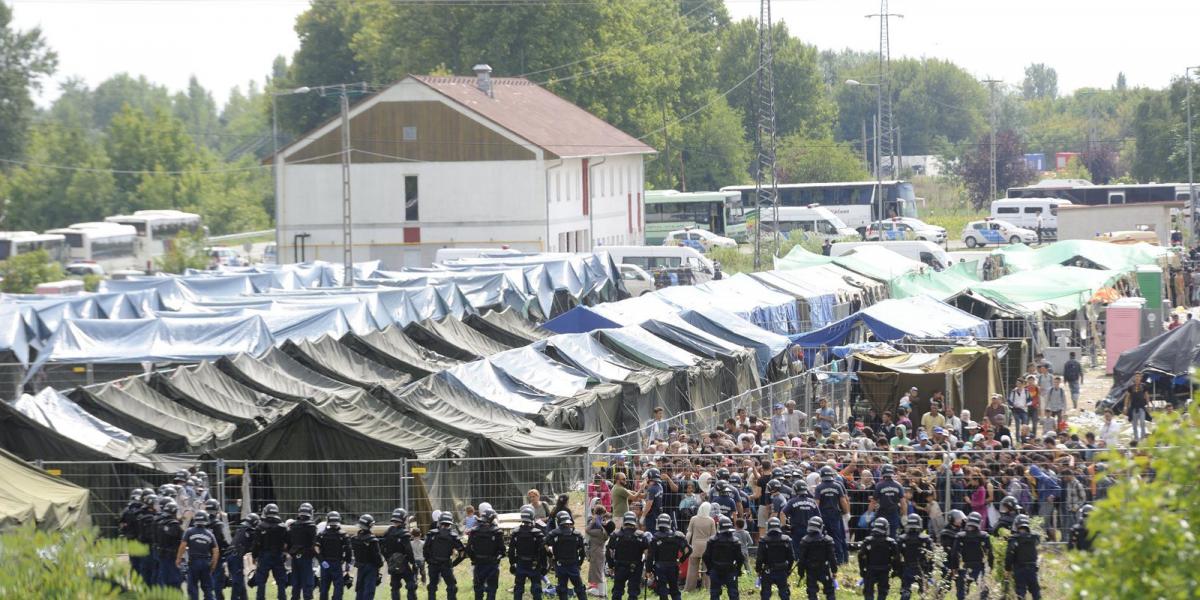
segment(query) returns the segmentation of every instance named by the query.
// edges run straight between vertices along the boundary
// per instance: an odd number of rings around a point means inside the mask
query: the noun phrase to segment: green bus
[[[740,192],[681,192],[674,190],[648,190],[644,197],[645,206],[644,227],[646,245],[660,245],[668,233],[687,228],[699,228],[743,242],[747,237],[745,212]]]

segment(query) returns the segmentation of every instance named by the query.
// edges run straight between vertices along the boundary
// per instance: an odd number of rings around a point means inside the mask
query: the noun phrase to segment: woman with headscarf
[[[863,468],[860,472],[857,482],[848,481],[847,491],[851,509],[849,522],[852,540],[856,541],[866,537],[869,527],[862,529],[859,522],[863,514],[869,510],[872,503],[872,499],[875,482],[872,472],[869,468]]]
[[[587,576],[589,590],[605,590],[605,555],[606,545],[610,535],[615,529],[610,516],[597,498],[593,498],[589,502],[590,513],[585,530],[587,546],[587,554],[589,566]]]
[[[686,537],[692,549],[692,553],[688,560],[684,591],[694,591],[700,589],[701,579],[700,569],[702,564],[701,559],[707,546],[708,540],[717,533],[716,523],[712,517],[712,504],[705,502],[699,505],[696,516],[689,521]],[[707,588],[707,580],[703,580],[703,585]]]

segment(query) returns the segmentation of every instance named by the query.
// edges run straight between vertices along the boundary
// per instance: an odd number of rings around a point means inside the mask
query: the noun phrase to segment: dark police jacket
[[[1022,567],[1036,567],[1038,562],[1038,546],[1040,542],[1039,536],[1029,533],[1022,532],[1010,536],[1005,556],[1005,570],[1011,570]]]
[[[469,533],[466,548],[466,554],[473,564],[497,564],[505,555],[505,547],[503,534],[495,525],[485,524],[476,528]]]
[[[756,572],[760,573],[771,572],[786,572],[790,571],[795,561],[795,557],[792,547],[791,538],[780,531],[776,530],[768,532],[766,536],[760,539],[756,555]]]
[[[808,533],[800,539],[796,558],[799,574],[818,574],[823,575],[837,572],[837,560],[833,538],[820,532]]]
[[[724,575],[741,571],[744,566],[745,558],[741,551],[741,547],[737,540],[733,537],[732,532],[721,532],[709,540],[702,558],[703,563],[709,571]]]
[[[410,534],[407,528],[403,526],[389,526],[380,542],[381,551],[388,565],[389,574],[396,575],[407,575],[414,572],[416,568],[416,563]]]
[[[348,563],[352,560],[352,554],[350,541],[339,526],[332,526],[327,524],[324,530],[316,538],[317,556],[323,561],[336,561]]]
[[[546,545],[557,564],[569,566],[582,564],[585,554],[584,541],[582,535],[570,527],[560,527],[551,531],[545,538]]]
[[[545,549],[545,535],[541,528],[532,525],[522,524],[512,534],[508,548],[508,558],[511,564],[531,568],[544,569],[546,560]]]
[[[635,527],[623,527],[620,531],[610,537],[606,546],[606,561],[607,565],[615,568],[619,566],[631,568],[640,568],[644,562],[646,551],[650,546],[646,536],[638,531]]]
[[[383,560],[380,550],[380,545],[378,539],[368,530],[360,529],[357,535],[351,538],[351,548],[356,566],[374,566],[379,567],[383,565]]]

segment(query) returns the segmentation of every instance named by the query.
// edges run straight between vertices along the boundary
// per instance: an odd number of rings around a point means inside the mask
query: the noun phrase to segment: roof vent
[[[486,64],[477,64],[472,68],[477,78],[477,88],[490,97],[494,97],[492,82],[491,77],[492,68]]]

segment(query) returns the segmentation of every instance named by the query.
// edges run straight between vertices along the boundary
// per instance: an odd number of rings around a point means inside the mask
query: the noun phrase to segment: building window
[[[418,176],[405,176],[404,180],[405,194],[405,221],[419,221]]]
[[[415,141],[417,138],[417,128],[414,126],[405,126],[402,130],[402,137],[403,141]]]

